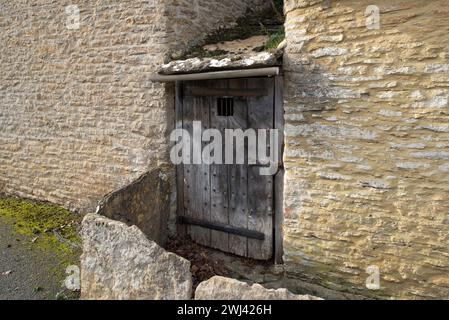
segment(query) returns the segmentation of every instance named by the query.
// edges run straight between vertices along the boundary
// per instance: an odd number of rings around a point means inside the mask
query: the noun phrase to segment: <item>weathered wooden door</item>
[[[263,260],[273,258],[274,177],[269,175],[260,175],[260,165],[249,165],[246,151],[244,164],[183,164],[178,170],[178,184],[182,183],[181,191],[183,194],[178,205],[182,205],[180,223],[185,224],[187,232],[193,240],[203,245],[238,255]],[[221,131],[223,139],[223,160],[224,154],[225,129],[274,129],[274,90],[275,82],[273,78],[252,78],[243,79],[196,81],[183,82],[179,85],[178,102],[182,119],[182,128],[188,131],[192,139],[194,121],[201,121],[202,130],[213,129]],[[203,148],[210,142],[203,142]],[[245,148],[249,148],[246,139]]]

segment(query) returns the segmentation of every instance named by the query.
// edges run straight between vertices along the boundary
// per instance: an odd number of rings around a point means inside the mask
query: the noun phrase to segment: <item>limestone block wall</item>
[[[284,60],[285,73],[286,169],[285,187],[284,260],[291,276],[304,277],[330,288],[372,296],[392,296],[402,298],[449,297],[449,105],[449,12],[445,0],[429,1],[353,1],[285,0],[287,49]],[[367,267],[373,265],[380,269],[380,290],[374,291],[366,289]],[[380,8],[380,29],[367,28],[365,10],[370,4]]]
[[[162,61],[167,45],[163,16],[158,15],[158,9],[147,5],[147,1],[94,1],[2,0],[0,42],[0,182],[3,191],[62,204],[70,208],[92,212],[101,196],[131,181],[164,159],[164,141],[170,119],[167,112],[166,93],[163,86],[149,82],[146,77]],[[80,29],[70,31],[66,26],[69,16],[65,11],[66,5],[78,5],[80,12]]]
[[[246,12],[249,5],[253,7],[262,4],[261,0],[184,1],[172,0],[105,0],[99,1],[77,0],[1,0],[0,8],[0,191],[50,201],[85,212],[94,210],[102,196],[131,182],[147,171],[166,163],[169,150],[168,136],[173,126],[173,96],[171,87],[150,82],[148,78],[172,51],[195,41],[199,41],[209,32],[223,24],[231,23]],[[67,29],[67,23],[73,27],[72,16],[65,11],[67,5],[78,5],[80,21],[79,29]],[[175,13],[179,24],[173,23]],[[197,15],[191,20],[191,12]]]

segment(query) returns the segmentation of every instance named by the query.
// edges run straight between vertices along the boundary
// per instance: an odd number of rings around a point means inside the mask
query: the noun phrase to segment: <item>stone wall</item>
[[[285,88],[286,152],[284,250],[286,267],[291,276],[303,277],[331,288],[375,297],[424,298],[449,297],[449,222],[448,218],[449,170],[449,32],[449,12],[446,1],[347,1],[285,0],[287,45],[285,57]],[[365,289],[366,268],[372,264],[380,268],[381,290],[373,291]],[[364,13],[367,7],[374,4],[380,8],[380,29],[367,29]]]
[[[101,197],[112,190],[130,182],[152,167],[165,160],[165,137],[171,121],[168,111],[167,94],[162,85],[150,83],[147,79],[148,74],[162,62],[167,45],[163,17],[145,1],[102,1],[97,3],[89,1],[6,0],[2,2],[0,41],[0,60],[2,71],[0,75],[0,179],[6,192],[60,203],[71,209],[93,211]],[[66,25],[67,15],[64,8],[70,4],[77,4],[80,10],[80,30],[67,30]]]
[[[0,191],[53,202],[84,212],[93,211],[102,196],[135,180],[145,172],[168,162],[168,135],[173,125],[173,100],[172,87],[150,82],[148,78],[173,50],[178,50],[188,44],[199,41],[210,31],[232,22],[245,13],[249,4],[256,6],[262,4],[261,0],[182,1],[174,0],[106,0],[102,1],[70,0],[55,1],[47,0],[2,0],[0,7]],[[65,10],[67,5],[77,5],[80,11],[80,29],[67,29],[68,15]],[[171,168],[167,174],[173,175]]]
[[[165,167],[159,167],[148,172],[132,183],[122,188],[107,195],[100,202],[97,210],[97,214],[131,225],[135,225],[151,240],[155,242],[160,246],[164,246],[168,237],[167,229],[169,220],[170,206],[170,186],[167,175],[164,173],[168,171]]]

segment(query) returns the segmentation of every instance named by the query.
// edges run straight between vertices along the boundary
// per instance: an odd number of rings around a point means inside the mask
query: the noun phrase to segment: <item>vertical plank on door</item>
[[[182,163],[176,166],[176,177],[177,199],[177,216],[180,217],[184,216],[184,166]],[[175,106],[175,129],[183,129],[183,105],[182,107],[183,99],[183,82],[176,82],[175,95],[176,95]],[[186,225],[177,223],[177,234],[182,237],[186,236],[187,232]]]
[[[222,138],[222,142],[221,146],[222,150],[222,164],[211,164],[211,222],[219,223],[227,225],[229,224],[229,200],[228,196],[229,192],[228,187],[228,169],[224,162],[224,132],[228,125],[228,121],[227,117],[222,117],[218,116],[217,107],[217,98],[213,96],[210,108],[210,125],[211,129],[216,129],[220,131]],[[229,233],[213,230],[211,232],[211,246],[222,251],[229,252]],[[228,85],[228,80],[218,80],[216,81],[209,81],[212,88],[226,88]]]
[[[190,163],[184,163],[183,170],[183,189],[184,199],[183,197],[184,205],[184,215],[187,217],[193,217],[195,208],[193,206],[192,192],[191,191],[193,187],[194,183],[194,179],[193,166],[191,163],[192,159],[192,145],[190,142]],[[189,136],[192,137],[193,123],[194,118],[193,107],[193,98],[184,96],[183,99],[183,127],[186,132],[188,132]],[[192,236],[192,228],[189,224],[186,227],[188,235]]]
[[[275,239],[274,244],[274,255],[275,264],[283,264],[283,216],[283,205],[284,175],[283,157],[284,147],[284,119],[283,96],[283,76],[275,76],[275,90],[274,94],[275,98],[274,103],[275,113],[274,117],[275,129],[277,129],[279,133],[279,143],[278,148],[280,165],[279,170],[274,179],[274,186],[275,190],[274,195],[275,213],[274,224],[274,235]]]
[[[248,239],[248,256],[255,259],[267,260],[271,258],[273,254],[273,193],[274,189],[272,176],[265,176],[260,174],[260,167],[256,166],[248,166],[248,206],[250,211],[248,218],[248,229],[265,233],[265,240]],[[255,129],[272,129],[274,125],[274,110],[273,106],[274,88],[274,83],[272,78],[262,78],[258,79],[248,79],[248,88],[261,87],[266,87],[269,95],[260,97],[252,97],[248,99],[248,126]],[[267,155],[270,146],[267,134]]]
[[[234,140],[234,163],[228,166],[229,170],[228,175],[230,192],[229,197],[229,224],[234,227],[248,229],[248,213],[247,166],[247,158],[248,142],[245,140],[244,150],[237,150],[236,145]],[[248,128],[247,117],[247,99],[240,97],[234,97],[234,112],[233,116],[229,117],[228,124],[228,129],[240,129],[244,131]],[[229,251],[240,256],[248,256],[248,241],[247,237],[230,234],[229,237]],[[229,87],[232,89],[246,88],[246,80],[242,79],[236,79],[234,80],[229,80]],[[236,152],[243,152],[245,156],[245,164],[236,164]]]
[[[194,137],[193,130],[194,121],[201,121],[201,130],[209,128],[209,99],[205,97],[184,97],[184,122],[185,128],[189,131],[191,138],[192,151],[191,156],[192,160],[192,164],[186,165],[184,170],[185,184],[185,205],[188,211],[187,216],[201,221],[210,221],[210,177],[209,166],[203,163],[199,164],[193,163],[194,152],[193,151],[193,141]],[[193,240],[203,245],[210,246],[210,230],[206,228],[193,225],[189,227],[189,234]],[[203,145],[202,141],[199,141],[202,150]],[[195,82],[188,85],[195,85]]]
[[[202,207],[201,211],[201,215],[199,219],[210,223],[211,217],[211,209],[210,176],[210,165],[204,163],[201,159],[201,164],[198,168],[200,173],[199,173],[197,182],[199,186],[201,198],[201,203]],[[197,114],[196,118],[200,119],[202,132],[210,128],[210,113],[211,97],[202,97],[199,101],[200,105],[197,109],[198,114]],[[211,230],[207,228],[198,228],[201,230],[199,243],[204,244],[202,245],[210,246],[211,240]],[[201,141],[201,153],[207,143],[205,142]]]

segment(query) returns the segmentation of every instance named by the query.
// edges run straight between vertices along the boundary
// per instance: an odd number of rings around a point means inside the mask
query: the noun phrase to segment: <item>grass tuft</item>
[[[278,31],[270,35],[268,40],[265,46],[267,50],[272,49],[276,49],[279,45],[285,38],[285,33],[283,29],[281,29]]]

